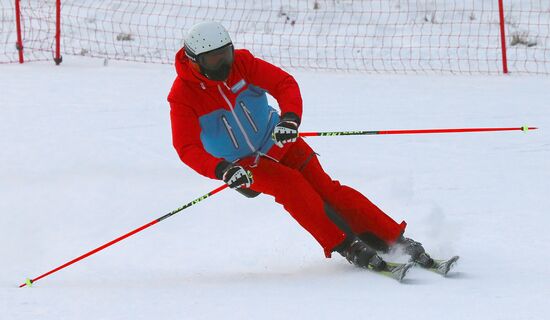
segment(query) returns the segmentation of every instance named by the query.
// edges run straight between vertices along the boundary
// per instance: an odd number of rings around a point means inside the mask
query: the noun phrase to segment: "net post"
[[[56,23],[55,44],[56,42],[55,50],[55,54],[54,61],[56,65],[59,65],[62,61],[62,57],[60,52],[61,30],[61,0],[56,0]]]
[[[20,0],[15,0],[15,4],[16,24],[16,34],[17,32],[16,48],[18,52],[19,63],[24,63],[23,48],[22,38],[21,23],[21,15],[20,4]]]
[[[501,43],[502,61],[503,69],[503,73],[508,75],[507,54],[506,42],[505,25],[505,18],[504,13],[503,0],[498,0],[499,10],[500,31]]]

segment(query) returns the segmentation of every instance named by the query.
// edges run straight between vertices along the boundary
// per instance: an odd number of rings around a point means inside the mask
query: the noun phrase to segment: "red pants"
[[[327,258],[331,256],[331,252],[347,237],[346,232],[352,232],[357,235],[367,232],[372,234],[381,240],[389,244],[394,243],[403,232],[406,226],[405,222],[397,223],[359,192],[332,179],[324,172],[313,150],[303,139],[299,138],[289,149],[279,163],[263,156],[255,166],[247,166],[252,173],[254,181],[250,189],[273,196],[276,202],[282,204],[292,217],[316,239],[323,248]],[[327,213],[326,207],[327,203],[343,219],[349,228],[339,227]]]

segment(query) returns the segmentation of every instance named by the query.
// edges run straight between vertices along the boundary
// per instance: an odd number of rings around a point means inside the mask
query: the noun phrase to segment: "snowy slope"
[[[296,72],[306,104],[302,131],[536,125],[539,131],[446,135],[309,138],[328,172],[345,183],[357,187],[396,219],[409,222],[408,234],[421,242],[436,256],[462,255],[462,261],[449,280],[415,268],[404,285],[351,266],[338,256],[326,261],[319,246],[268,195],[248,200],[229,189],[123,242],[40,281],[31,289],[16,288],[27,277],[34,277],[158,217],[217,187],[221,183],[203,178],[181,164],[172,148],[166,95],[175,74],[170,66],[116,63],[106,66],[95,60],[69,59],[61,66],[38,64],[0,66],[0,259],[0,319],[269,319],[294,318],[439,319],[547,319],[546,303],[550,292],[550,272],[543,263],[550,261],[548,227],[549,219],[550,138],[549,77],[455,77],[342,75]]]

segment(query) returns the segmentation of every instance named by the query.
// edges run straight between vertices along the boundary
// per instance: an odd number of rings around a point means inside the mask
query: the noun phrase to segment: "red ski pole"
[[[522,131],[526,132],[529,130],[535,130],[539,128],[533,127],[524,126],[522,127],[496,128],[461,128],[439,129],[427,129],[405,130],[391,130],[369,131],[344,131],[322,132],[303,132],[299,135],[303,137],[316,136],[338,136],[361,135],[384,135],[407,134],[424,134],[447,133],[477,132],[506,131]]]
[[[67,267],[96,253],[106,248],[131,236],[174,215],[183,210],[200,202],[221,191],[227,187],[227,185],[223,185],[208,193],[167,214],[148,223],[132,231],[109,242],[78,257],[48,272],[33,279],[27,279],[24,283],[19,286],[21,288],[27,286],[31,287],[33,283],[58,271]]]

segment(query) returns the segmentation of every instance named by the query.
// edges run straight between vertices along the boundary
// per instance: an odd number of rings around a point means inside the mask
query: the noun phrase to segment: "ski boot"
[[[334,250],[339,253],[345,258],[352,264],[359,267],[371,269],[375,271],[379,271],[387,269],[387,264],[383,259],[379,257],[375,250],[370,247],[358,238],[355,237],[351,239],[347,239]]]
[[[402,236],[397,240],[396,244],[402,247],[404,252],[411,256],[411,261],[416,263],[420,265],[421,267],[426,268],[430,268],[434,266],[434,260],[427,254],[422,246],[422,244],[409,238],[408,238]]]

